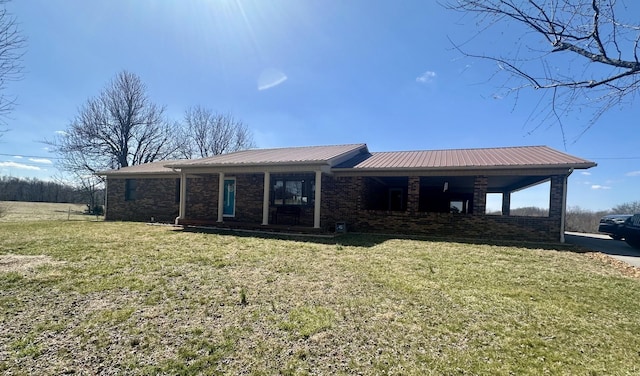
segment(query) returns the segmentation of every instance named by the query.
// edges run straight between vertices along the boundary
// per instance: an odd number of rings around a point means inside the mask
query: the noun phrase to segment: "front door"
[[[224,217],[235,217],[235,194],[236,190],[235,188],[236,182],[235,178],[229,178],[224,180],[224,191],[223,214]]]

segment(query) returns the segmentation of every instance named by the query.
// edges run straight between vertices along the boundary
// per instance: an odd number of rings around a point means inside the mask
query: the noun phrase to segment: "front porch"
[[[311,235],[334,236],[338,234],[326,228],[316,228],[308,226],[283,224],[272,224],[264,225],[251,222],[245,222],[228,220],[220,223],[216,220],[211,220],[179,219],[175,224],[187,228],[200,228],[216,230],[246,231],[249,232],[262,232],[284,234],[307,235]]]

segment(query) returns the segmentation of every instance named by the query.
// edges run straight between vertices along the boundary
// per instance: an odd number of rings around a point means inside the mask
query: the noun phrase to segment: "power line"
[[[588,159],[610,160],[631,160],[640,159],[640,157],[588,157]]]

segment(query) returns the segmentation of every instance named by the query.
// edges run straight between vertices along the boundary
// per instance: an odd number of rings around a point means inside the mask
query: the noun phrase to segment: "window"
[[[134,179],[126,179],[125,182],[125,201],[134,201],[136,198],[136,191],[137,181]]]
[[[272,203],[275,205],[298,205],[303,206],[312,204],[315,191],[315,182],[310,178],[307,179],[294,177],[288,178],[277,178],[273,180],[273,196]]]

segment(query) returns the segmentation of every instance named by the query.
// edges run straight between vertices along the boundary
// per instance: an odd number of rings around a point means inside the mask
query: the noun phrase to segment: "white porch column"
[[[320,228],[320,221],[321,199],[322,186],[321,182],[322,176],[322,171],[316,171],[315,178],[315,191],[314,222],[314,228]]]
[[[264,172],[263,195],[263,208],[262,225],[269,225],[269,216],[270,182],[270,172]]]
[[[218,203],[218,215],[217,222],[223,222],[224,199],[224,183],[225,175],[223,172],[219,173],[219,182]]]
[[[179,199],[179,214],[175,221],[175,225],[179,224],[179,220],[182,220],[186,218],[186,202],[187,180],[186,173],[181,173],[180,176]]]

